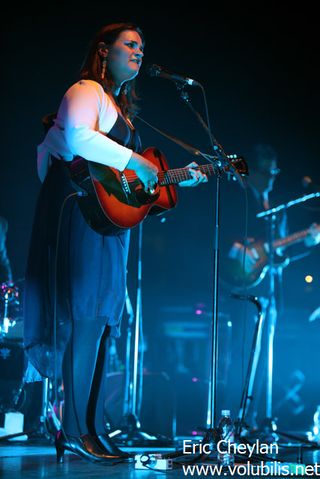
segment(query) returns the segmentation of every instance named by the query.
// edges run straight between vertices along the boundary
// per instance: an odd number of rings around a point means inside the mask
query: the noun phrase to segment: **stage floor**
[[[299,452],[298,444],[287,445],[284,448],[280,447],[280,453],[274,457],[274,463],[269,475],[265,473],[258,475],[256,470],[251,470],[251,474],[246,474],[247,459],[244,459],[241,468],[238,473],[230,474],[216,471],[211,467],[216,464],[214,460],[196,461],[197,468],[184,470],[181,464],[175,463],[173,470],[159,472],[147,468],[140,470],[135,469],[134,463],[123,463],[112,465],[94,464],[86,461],[71,453],[66,452],[64,464],[56,464],[55,448],[46,439],[20,441],[0,443],[0,477],[4,479],[33,478],[61,478],[68,477],[68,479],[100,478],[111,477],[117,479],[149,479],[158,476],[163,477],[164,473],[168,478],[197,477],[234,477],[238,478],[257,477],[320,477],[320,448],[312,450],[304,446],[302,450],[303,464],[309,464],[308,474],[281,474],[278,463],[285,460],[289,463],[297,463]],[[175,450],[166,448],[153,449],[137,448],[122,448],[127,451],[140,454],[144,453],[157,452],[162,453]],[[186,463],[191,458],[184,456],[178,460]],[[202,464],[206,469],[199,470]],[[302,468],[298,472],[302,472]]]

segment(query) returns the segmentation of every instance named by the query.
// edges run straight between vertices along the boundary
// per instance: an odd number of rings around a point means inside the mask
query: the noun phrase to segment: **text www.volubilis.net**
[[[305,477],[320,477],[320,464],[309,465],[295,464],[293,469],[292,465],[280,463],[279,461],[275,461],[272,463],[267,463],[253,464],[249,462],[242,464],[225,466],[214,464],[204,464],[182,465],[182,468],[184,476],[211,476],[220,477],[228,476],[243,477],[247,476],[258,477],[270,477],[275,476],[292,477],[302,475]]]

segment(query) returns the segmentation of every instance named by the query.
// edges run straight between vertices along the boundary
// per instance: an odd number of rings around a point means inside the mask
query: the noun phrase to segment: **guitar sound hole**
[[[138,202],[143,205],[148,204],[154,203],[159,197],[160,195],[160,191],[158,187],[155,192],[154,194],[147,193],[141,186],[135,190],[135,195]]]

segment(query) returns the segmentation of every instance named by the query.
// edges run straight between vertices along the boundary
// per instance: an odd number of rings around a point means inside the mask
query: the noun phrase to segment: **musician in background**
[[[4,217],[0,217],[0,284],[5,282],[12,281],[12,273],[9,258],[7,252],[6,244],[6,240],[8,228],[8,222]]]
[[[38,174],[43,183],[37,205],[26,273],[24,314],[25,318],[25,348],[30,360],[43,376],[56,377],[61,361],[64,390],[64,403],[63,428],[56,436],[57,460],[62,461],[65,448],[91,461],[104,462],[126,458],[127,454],[115,447],[105,430],[104,415],[105,387],[102,380],[106,377],[105,364],[105,349],[107,336],[119,337],[121,317],[125,300],[126,282],[126,268],[130,231],[126,230],[117,234],[99,234],[91,228],[82,214],[68,175],[70,162],[77,157],[120,170],[129,169],[135,172],[147,195],[153,195],[158,181],[156,166],[141,155],[141,142],[133,124],[137,109],[135,78],[139,72],[144,54],[144,38],[141,30],[134,25],[122,23],[105,26],[97,33],[90,46],[81,71],[79,81],[71,86],[63,97],[55,120],[38,149]],[[189,165],[191,179],[181,182],[180,186],[195,186],[207,180],[206,175],[194,168],[196,163]]]
[[[239,191],[238,184],[234,184],[234,191],[230,193],[229,184],[229,198],[225,199],[226,207],[222,206],[222,222],[226,222],[222,227],[223,238],[221,252],[221,270],[222,280],[228,284],[242,289],[259,285],[259,290],[250,290],[250,294],[261,294],[261,286],[266,283],[261,281],[268,267],[268,252],[263,245],[271,241],[270,222],[268,218],[257,218],[257,214],[281,203],[280,199],[275,200],[276,192],[274,188],[275,181],[280,172],[278,165],[277,153],[271,145],[259,143],[254,145],[251,149],[251,153],[248,159],[249,175],[243,179],[246,189]],[[285,245],[277,246],[275,242],[275,262],[279,267],[279,274],[281,274],[281,267],[287,266],[294,257],[311,246],[317,245],[320,241],[320,235],[319,228],[315,225],[310,225],[307,234],[299,241],[304,245],[292,248],[294,241]],[[271,237],[276,241],[287,237],[289,233],[286,211],[282,210],[276,214],[274,229]],[[290,258],[286,255],[287,249],[291,247]]]
[[[283,201],[275,200],[276,192],[274,188],[276,179],[280,172],[278,165],[277,153],[271,145],[259,143],[251,147],[251,153],[247,159],[249,170],[249,176],[244,179],[246,188],[240,191],[237,184],[228,185],[228,197],[223,198],[226,207],[222,206],[221,271],[222,291],[229,296],[231,291],[244,294],[256,296],[270,301],[270,295],[274,294],[277,313],[282,310],[282,272],[295,255],[299,256],[304,251],[320,242],[320,235],[319,228],[315,225],[310,226],[306,235],[298,245],[290,246],[290,259],[286,254],[288,249],[284,247],[278,247],[274,249],[274,287],[274,292],[271,291],[268,273],[270,265],[270,244],[276,245],[276,241],[288,237],[288,223],[285,209],[281,211],[275,216],[272,235],[270,218],[256,218],[258,213],[273,207]],[[246,418],[248,426],[253,430],[263,428],[261,421],[265,410],[264,398],[267,370],[267,317],[264,326],[259,364],[256,372],[252,402]],[[238,344],[234,345],[235,353],[234,361],[239,365],[243,360],[243,347],[241,343],[244,333],[251,337],[254,325],[250,324],[250,332],[242,333],[240,329],[239,322],[233,321],[234,328],[239,328],[237,335]],[[235,319],[239,320],[239,303],[236,303],[232,315]],[[248,326],[241,323],[242,327],[245,331]],[[230,187],[235,190],[230,195]],[[260,412],[258,418],[258,407]]]
[[[270,200],[269,196],[272,191],[276,177],[280,172],[278,165],[277,154],[271,145],[265,144],[257,144],[252,147],[252,154],[249,160],[249,175],[246,179],[248,185],[257,201],[258,205],[267,210],[270,206]]]

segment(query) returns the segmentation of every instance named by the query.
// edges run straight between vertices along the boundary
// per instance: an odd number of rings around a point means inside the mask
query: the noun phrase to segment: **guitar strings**
[[[191,167],[185,167],[183,168],[166,170],[158,172],[158,177],[160,181],[167,181],[167,179],[172,180],[176,180],[180,181],[192,178],[189,169]],[[215,174],[215,167],[211,164],[204,165],[200,165],[193,168],[203,172],[210,175]],[[134,174],[127,174],[126,177],[127,181],[135,181],[138,177]],[[241,168],[239,172],[241,175]]]
[[[161,171],[158,173],[158,177],[160,181],[175,180],[182,180],[189,179],[191,178],[191,174],[189,170],[189,168],[180,168],[182,169],[177,169],[165,171]],[[204,167],[195,168],[205,172],[210,175],[214,173],[213,169],[209,168],[207,170],[206,165],[202,166]],[[127,176],[126,174],[126,178],[130,183],[130,181],[134,181],[138,179],[137,175],[133,174],[128,174]],[[212,165],[207,165],[210,167]]]

